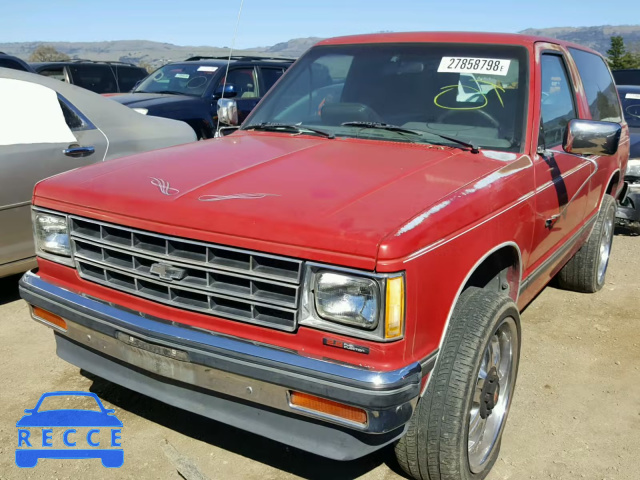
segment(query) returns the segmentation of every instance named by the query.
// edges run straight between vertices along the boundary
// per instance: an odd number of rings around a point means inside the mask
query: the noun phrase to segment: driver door
[[[572,82],[564,52],[554,45],[540,44],[538,52],[540,56],[537,73],[541,90],[538,148],[534,161],[536,192],[536,204],[537,216],[535,221],[534,240],[530,259],[532,265],[549,257],[574,231],[583,221],[586,210],[589,191],[589,179],[594,169],[593,164],[584,157],[564,152],[562,145],[568,123],[571,119],[579,117],[577,104]]]

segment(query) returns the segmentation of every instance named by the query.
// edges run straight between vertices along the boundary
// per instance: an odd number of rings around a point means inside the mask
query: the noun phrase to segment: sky
[[[613,9],[610,3],[594,0],[398,0],[296,0],[244,0],[235,48],[271,45],[294,38],[315,36],[324,37],[385,31],[457,30],[478,31],[517,32],[527,28],[640,24],[640,0],[617,0]],[[0,5],[0,42],[61,41],[149,40],[184,45],[231,46],[241,0],[157,0],[153,2],[141,0],[1,0]]]

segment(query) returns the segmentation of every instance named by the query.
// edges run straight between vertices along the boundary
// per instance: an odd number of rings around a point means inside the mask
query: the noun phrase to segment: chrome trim
[[[603,155],[608,156],[616,154],[619,146],[622,129],[619,123],[606,122],[581,119],[571,119],[567,126],[563,149],[566,153],[581,155]]]
[[[39,208],[31,208],[32,233],[34,242],[36,256],[61,264],[72,267],[74,267],[74,260],[73,249],[71,246],[71,239],[70,232],[69,217],[67,214],[47,209]],[[47,252],[39,248],[36,232],[35,214],[39,212],[65,218],[67,226],[67,233],[70,243],[70,255],[68,256],[60,255]]]
[[[70,239],[75,266],[83,279],[171,306],[291,332],[297,328],[298,309],[303,261],[296,259],[159,234],[77,216],[69,215]],[[161,278],[151,270],[156,263],[185,272],[184,278]]]
[[[414,362],[400,369],[389,371],[377,371],[303,356],[298,353],[185,326],[119,308],[62,288],[42,279],[34,272],[27,272],[20,281],[21,296],[31,305],[38,306],[64,318],[69,330],[57,334],[67,337],[83,347],[165,377],[274,408],[290,410],[286,392],[292,390],[308,393],[366,410],[370,421],[360,427],[334,419],[333,423],[370,433],[385,433],[403,425],[410,419],[417,401],[421,376],[421,363]],[[326,421],[332,420],[311,412],[304,414]]]
[[[364,424],[347,420],[342,418],[293,404],[291,400],[291,390],[287,390],[286,396],[289,409],[300,413],[304,415],[315,417],[332,423],[336,423],[347,426],[354,429],[367,431],[366,430],[369,424],[369,418],[371,413],[364,409],[367,417],[367,422]],[[414,403],[413,407],[415,407]]]
[[[46,320],[38,316],[34,313],[33,306],[30,304],[28,304],[29,309],[31,318],[36,321],[40,323],[57,331],[64,333],[67,331],[61,327]]]
[[[401,336],[385,339],[386,285],[386,279],[391,278],[402,277],[405,284],[405,319],[406,321],[406,284],[404,272],[388,273],[376,273],[306,261],[298,324],[328,332],[337,333],[351,337],[386,343],[400,340],[404,338],[404,329],[407,321],[403,322],[403,331]],[[316,310],[314,292],[315,276],[323,271],[344,273],[359,277],[371,278],[378,284],[380,298],[377,325],[372,331],[323,319]]]

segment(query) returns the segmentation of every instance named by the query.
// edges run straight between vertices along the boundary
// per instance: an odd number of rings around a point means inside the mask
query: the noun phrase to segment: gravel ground
[[[156,479],[246,479],[333,478],[396,479],[400,474],[390,449],[354,462],[342,463],[326,460],[160,403],[80,371],[56,357],[51,330],[30,321],[26,304],[17,296],[17,276],[0,280],[0,479],[106,479],[115,478]],[[489,479],[640,479],[640,312],[640,237],[616,236],[606,287],[596,295],[583,295],[547,288],[523,313],[523,352],[515,398],[503,440],[502,453]],[[25,408],[32,408],[42,393],[55,390],[79,390],[96,392],[108,408],[113,408],[123,423],[124,466],[116,470],[105,470],[98,460],[42,460],[35,469],[18,469],[14,463],[14,450],[17,443],[16,423]]]

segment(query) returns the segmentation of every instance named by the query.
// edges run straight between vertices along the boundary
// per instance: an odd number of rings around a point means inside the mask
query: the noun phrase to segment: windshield
[[[202,96],[205,92],[213,79],[219,67],[194,64],[170,64],[162,67],[151,74],[141,82],[139,86],[132,91],[135,93],[162,93],[181,94],[195,96]]]
[[[375,44],[326,46],[314,47],[296,63],[243,124],[243,128],[261,124],[296,124],[319,128],[337,136],[350,136],[390,141],[420,142],[459,145],[436,135],[445,135],[485,148],[516,152],[522,149],[527,83],[527,52],[523,47],[493,45],[423,43],[419,44]],[[363,122],[392,125],[426,133],[422,135],[406,135],[396,130],[368,127]]]
[[[630,127],[640,127],[640,88],[635,92],[620,92],[620,96],[622,104],[625,119]]]

